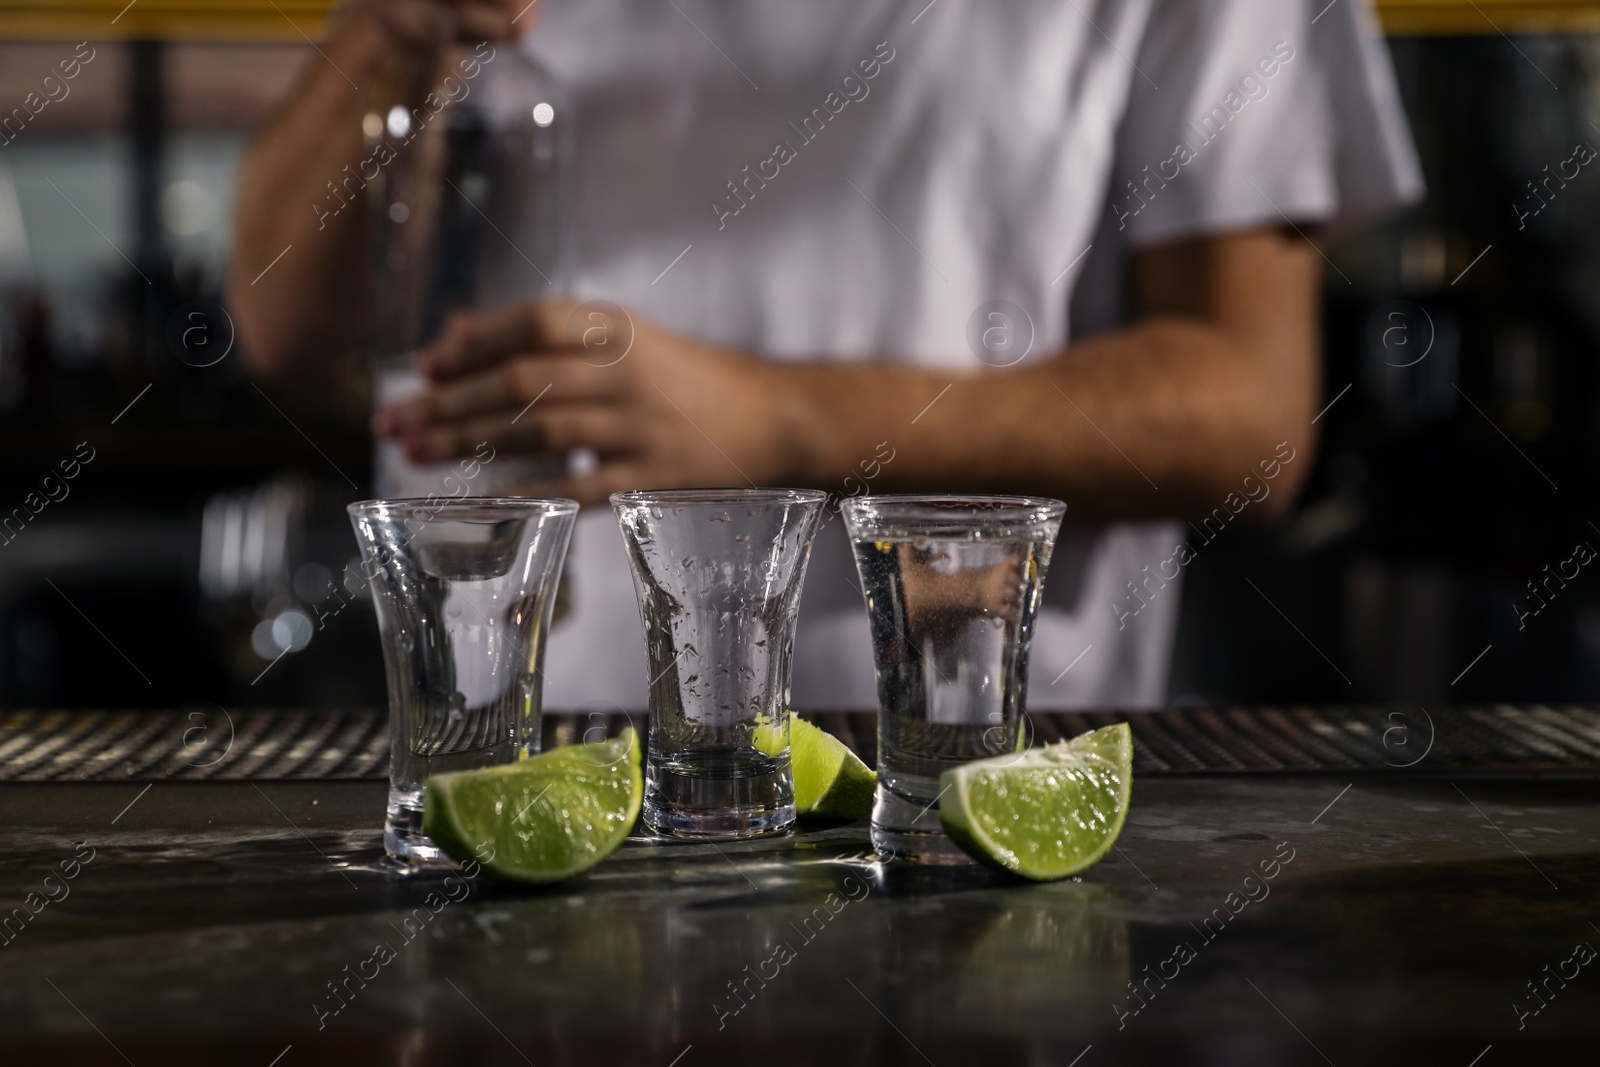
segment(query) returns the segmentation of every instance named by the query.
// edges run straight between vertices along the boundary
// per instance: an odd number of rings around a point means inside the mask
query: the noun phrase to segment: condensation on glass
[[[819,491],[732,489],[617,493],[611,497],[624,537],[635,583],[648,652],[650,724],[643,820],[662,833],[703,837],[749,837],[784,832],[796,818],[789,750],[789,705],[793,644],[801,587],[826,495]]]
[[[943,832],[939,817],[940,773],[968,761],[1015,751],[1028,742],[1024,730],[1029,648],[1046,571],[1066,508],[1061,501],[1019,497],[887,496],[851,498],[841,504],[868,607],[878,689],[878,786],[872,820],[872,840],[879,853],[926,862],[971,862]]]
[[[389,855],[410,866],[449,864],[450,860],[423,834],[423,785],[428,775],[503,765],[539,751],[543,657],[558,581],[577,511],[575,501],[556,499],[485,498],[441,504],[424,500],[368,501],[348,505],[377,614],[387,679],[391,735],[390,787],[384,841]]]

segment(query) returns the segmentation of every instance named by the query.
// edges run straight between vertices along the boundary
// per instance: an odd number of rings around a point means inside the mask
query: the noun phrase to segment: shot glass
[[[1020,497],[868,496],[844,500],[842,509],[869,611],[878,693],[878,783],[870,834],[878,853],[930,863],[971,862],[943,831],[939,817],[940,773],[968,761],[1016,751],[1028,741],[1023,729],[1030,642],[1045,575],[1066,507],[1061,501]]]
[[[625,492],[611,496],[628,549],[648,651],[650,722],[643,818],[651,828],[670,835],[711,838],[744,838],[784,832],[796,817],[789,749],[789,703],[794,632],[801,587],[826,495],[817,491],[762,489]]]
[[[348,505],[375,605],[386,670],[390,717],[391,767],[384,841],[388,855],[409,866],[446,866],[453,862],[422,833],[424,780],[431,774],[478,769],[512,762],[539,751],[543,654],[558,582],[578,505],[565,499],[465,498],[445,504],[424,500],[365,501]]]

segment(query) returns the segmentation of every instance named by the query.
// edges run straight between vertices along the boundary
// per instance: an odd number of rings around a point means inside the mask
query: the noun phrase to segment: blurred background
[[[384,681],[370,604],[344,573],[357,551],[341,506],[367,490],[372,462],[364,384],[354,376],[338,402],[264,394],[243,372],[222,298],[236,171],[249,136],[309,61],[332,5],[324,0],[37,0],[0,3],[0,108],[0,170],[0,706],[381,705]],[[1570,563],[1580,542],[1600,547],[1600,509],[1590,507],[1600,456],[1600,249],[1600,176],[1544,182],[1600,138],[1600,3],[1416,1],[1378,4],[1430,188],[1426,204],[1379,227],[1326,243],[1325,408],[1316,474],[1291,520],[1268,531],[1233,530],[1190,565],[1169,697],[1179,703],[1590,701],[1600,698],[1600,580]],[[76,74],[49,98],[41,83],[69,60]]]

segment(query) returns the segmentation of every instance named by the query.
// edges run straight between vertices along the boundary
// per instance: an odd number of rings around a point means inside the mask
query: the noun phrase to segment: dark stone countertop
[[[1079,880],[1036,886],[979,870],[882,867],[869,858],[863,824],[807,831],[796,838],[716,847],[635,839],[587,876],[553,888],[527,889],[391,873],[380,853],[383,783],[374,781],[16,782],[0,784],[0,907],[13,917],[0,945],[0,1061],[7,1064],[220,1063],[257,1067],[342,1063],[564,1064],[625,1062],[664,1067],[735,1063],[928,1064],[1448,1064],[1464,1067],[1595,1062],[1600,1026],[1600,966],[1574,963],[1576,945],[1600,946],[1600,794],[1593,776],[1367,776],[1337,774],[1136,778],[1131,816],[1116,850]],[[46,891],[57,897],[19,926],[12,909]],[[1142,1008],[1127,983],[1149,979]],[[1527,983],[1546,983],[1539,1012]]]

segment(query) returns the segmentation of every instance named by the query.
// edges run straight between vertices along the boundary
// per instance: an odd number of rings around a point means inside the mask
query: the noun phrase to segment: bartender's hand
[[[421,356],[421,370],[434,383],[428,391],[379,411],[374,432],[401,442],[413,462],[440,462],[471,454],[484,442],[509,452],[565,454],[576,448],[592,448],[601,459],[597,470],[528,488],[529,492],[573,498],[586,505],[604,502],[610,493],[624,489],[779,484],[795,469],[796,406],[781,382],[784,368],[676,334],[633,315],[621,323],[595,319],[571,301],[533,301],[488,313],[455,315]]]

